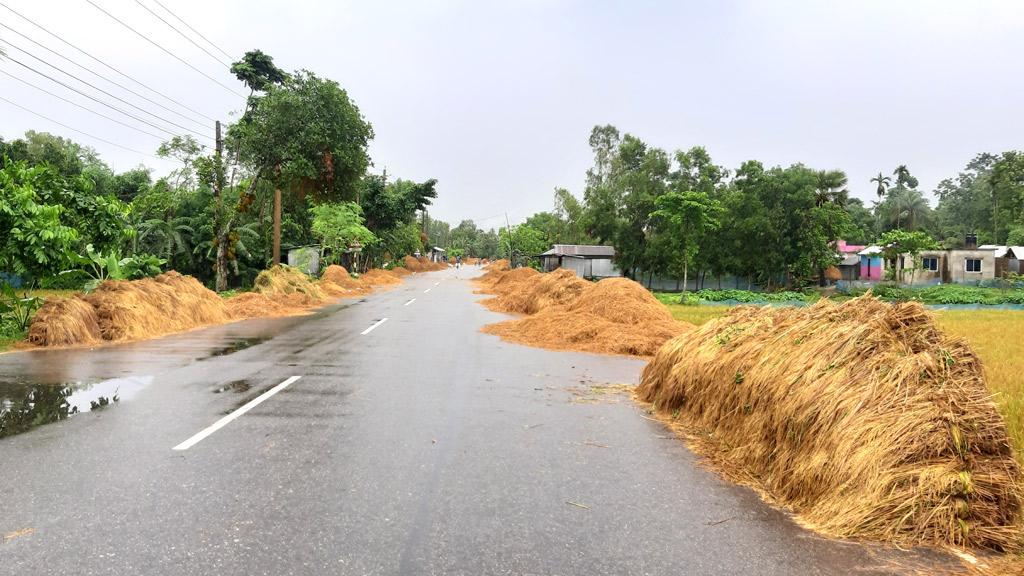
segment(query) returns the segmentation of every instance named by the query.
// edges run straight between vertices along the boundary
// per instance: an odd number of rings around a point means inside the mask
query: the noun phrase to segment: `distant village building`
[[[857,253],[860,259],[859,280],[875,282],[884,280],[885,274],[885,263],[882,253],[883,249],[879,246],[868,246]]]
[[[548,272],[560,268],[573,270],[577,275],[583,278],[597,278],[616,277],[622,275],[613,262],[615,251],[612,246],[594,245],[570,245],[556,244],[549,250],[540,255],[542,271]]]
[[[1020,273],[1024,259],[1024,246],[975,245],[974,236],[968,235],[965,248],[959,249],[922,251],[914,261],[909,253],[898,257],[895,263],[897,273],[903,271],[903,282],[914,285],[947,283],[978,284],[1004,277],[1008,273]],[[856,280],[867,283],[886,280],[886,267],[893,263],[886,263],[882,246],[869,246],[863,247],[847,245],[844,241],[839,241],[837,248],[844,265],[847,261],[846,255],[852,248],[861,248],[857,253],[859,260],[858,278],[851,278],[846,266],[840,265],[843,281]]]
[[[837,252],[841,260],[837,267],[840,273],[839,280],[848,281],[854,281],[860,279],[861,258],[859,252],[867,247],[863,245],[853,245],[849,244],[844,240],[838,240],[837,245]]]

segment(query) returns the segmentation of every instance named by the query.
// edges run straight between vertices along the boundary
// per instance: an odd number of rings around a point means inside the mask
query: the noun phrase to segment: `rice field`
[[[1007,422],[1009,431],[1019,462],[1024,463],[1024,377],[1021,370],[1024,365],[1024,312],[1007,310],[947,310],[934,312],[943,330],[950,334],[966,338],[980,357],[985,368],[988,386],[996,395],[996,401]],[[675,319],[699,325],[728,312],[730,306],[686,306],[671,304],[669,308]]]

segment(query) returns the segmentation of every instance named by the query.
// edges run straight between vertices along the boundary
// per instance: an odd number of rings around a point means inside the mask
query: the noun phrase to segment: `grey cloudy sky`
[[[498,225],[505,210],[514,222],[536,211],[551,209],[553,187],[564,186],[579,194],[591,159],[586,140],[592,125],[610,123],[668,151],[703,144],[718,163],[733,168],[750,158],[772,165],[802,162],[813,167],[846,169],[854,196],[872,197],[871,175],[907,163],[925,190],[957,172],[977,152],[1022,148],[1024,80],[1018,61],[1024,50],[1024,5],[1017,1],[717,1],[695,2],[540,0],[498,3],[477,0],[347,1],[160,0],[232,56],[260,47],[285,69],[306,68],[341,83],[377,131],[371,150],[376,170],[411,179],[438,178],[440,195],[432,215],[454,223],[469,217],[486,227]],[[212,117],[228,120],[244,101],[129,32],[83,0],[0,0],[127,74]],[[76,128],[140,151],[152,152],[159,141],[90,114],[0,75],[0,95]],[[229,72],[130,0],[92,0],[160,44],[244,94]],[[0,136],[12,139],[28,129],[52,131],[91,144],[119,171],[141,163],[165,172],[166,163],[82,137],[0,101]],[[84,63],[89,61],[0,7],[0,22]],[[99,107],[10,62],[0,62],[0,69],[76,101]],[[26,48],[32,45],[0,26],[0,38]],[[0,44],[12,56],[46,70],[7,45]],[[153,0],[139,0],[159,12]]]

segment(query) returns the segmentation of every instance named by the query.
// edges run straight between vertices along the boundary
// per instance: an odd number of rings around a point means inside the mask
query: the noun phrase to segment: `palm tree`
[[[896,176],[897,186],[904,186],[908,188],[916,188],[918,184],[918,180],[910,174],[909,170],[906,165],[900,165],[894,170],[893,175]]]
[[[190,238],[196,234],[188,217],[177,217],[170,219],[152,219],[142,222],[139,226],[138,242],[142,242],[150,236],[154,236],[154,244],[160,246],[158,255],[170,261],[175,254],[188,253],[188,242],[185,238]]]
[[[910,230],[916,230],[928,217],[931,209],[921,193],[914,189],[903,188],[896,191],[889,197],[894,207],[892,220],[896,223],[896,227],[900,230],[903,222],[907,222]]]
[[[846,174],[840,170],[824,170],[817,173],[817,183],[815,193],[815,200],[816,206],[821,206],[828,203],[833,203],[844,207],[848,199],[849,192],[846,188],[848,181]]]
[[[887,176],[884,176],[880,171],[878,175],[870,180],[872,182],[877,183],[876,193],[880,199],[884,197],[887,191],[888,187],[891,183],[891,179]]]

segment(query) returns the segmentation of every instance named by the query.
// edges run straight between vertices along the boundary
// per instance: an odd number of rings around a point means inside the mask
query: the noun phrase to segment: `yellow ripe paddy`
[[[1000,310],[945,310],[934,312],[941,327],[949,334],[966,338],[980,357],[985,368],[987,384],[995,395],[995,400],[1005,418],[1019,462],[1024,463],[1024,311]],[[700,324],[727,313],[730,306],[691,306],[669,305],[670,311],[677,320]]]

